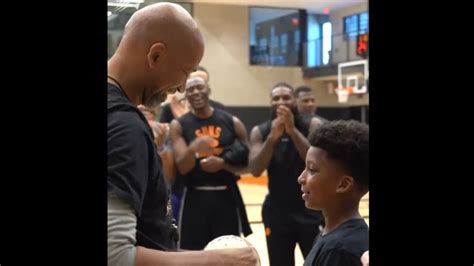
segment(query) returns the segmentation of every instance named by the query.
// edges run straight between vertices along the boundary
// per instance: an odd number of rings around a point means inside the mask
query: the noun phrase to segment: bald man
[[[108,175],[108,265],[256,265],[258,256],[254,248],[176,252],[176,231],[172,222],[168,194],[151,128],[137,106],[142,104],[149,108],[153,108],[165,99],[168,93],[182,90],[189,73],[195,71],[203,55],[204,49],[203,38],[195,22],[186,10],[178,5],[169,3],[158,3],[146,7],[134,13],[125,27],[123,38],[117,50],[108,63]]]

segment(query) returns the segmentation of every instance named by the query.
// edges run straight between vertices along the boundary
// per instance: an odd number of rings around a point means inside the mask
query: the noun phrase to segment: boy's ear
[[[344,193],[346,192],[354,186],[354,180],[352,176],[344,175],[340,180],[338,185],[336,189],[336,193]]]

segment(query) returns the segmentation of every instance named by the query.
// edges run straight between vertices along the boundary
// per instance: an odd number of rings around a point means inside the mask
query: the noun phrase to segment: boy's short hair
[[[337,161],[344,170],[354,178],[355,182],[364,188],[368,188],[369,176],[369,125],[353,120],[347,121],[337,120],[335,121],[329,121],[323,124],[309,134],[308,139],[311,145],[325,150],[328,158]]]

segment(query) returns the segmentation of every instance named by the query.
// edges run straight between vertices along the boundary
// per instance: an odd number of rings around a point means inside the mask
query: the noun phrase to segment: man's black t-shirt
[[[342,224],[333,231],[325,235],[321,235],[317,238],[316,242],[304,262],[304,266],[361,266],[361,257],[364,252],[369,249],[369,231],[367,225],[363,219],[351,219]]]
[[[203,136],[211,136],[214,140],[211,145],[213,148],[213,154],[200,154],[196,159],[195,167],[187,174],[183,177],[187,185],[194,186],[204,186],[211,185],[213,186],[226,185],[230,183],[235,183],[237,177],[233,173],[223,170],[212,173],[206,172],[201,169],[199,161],[203,158],[212,155],[223,158],[224,148],[231,145],[237,137],[235,131],[234,124],[232,116],[226,112],[219,109],[215,108],[210,118],[202,119],[189,112],[180,117],[178,120],[183,130],[183,137],[187,145],[188,145],[198,137]]]
[[[174,118],[174,116],[172,112],[170,104],[165,104],[167,105],[162,106],[159,120],[160,123],[171,123],[171,122]],[[172,192],[177,195],[181,196],[183,192],[184,188],[184,184],[183,179],[179,174],[180,173],[176,173],[177,175],[172,185]],[[226,111],[225,110],[225,106],[219,102],[209,99],[209,103],[213,108]]]
[[[154,143],[152,131],[142,113],[133,105],[119,88],[109,83],[108,88],[107,125],[108,143],[108,169],[107,174],[108,192],[113,193],[134,207],[137,217],[137,245],[160,250],[172,250],[176,248],[173,239],[171,214],[168,207],[168,195],[165,181],[162,173],[161,162]]]

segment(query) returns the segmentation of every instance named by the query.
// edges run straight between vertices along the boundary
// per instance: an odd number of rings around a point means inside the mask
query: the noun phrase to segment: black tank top
[[[196,137],[209,135],[214,138],[214,142],[212,144],[214,156],[223,157],[224,147],[232,144],[237,137],[235,131],[232,115],[224,111],[214,108],[213,114],[209,118],[203,119],[199,118],[190,112],[187,113],[178,119],[179,122],[182,128],[183,137],[188,146]],[[212,154],[198,154],[196,158],[195,166],[189,173],[184,176],[180,176],[184,181],[187,186],[214,186],[227,185],[233,182],[235,183],[237,178],[233,173],[223,170],[213,173],[204,172],[200,166],[200,160]]]
[[[305,168],[305,163],[303,159],[301,159],[295,146],[292,140],[285,132],[276,142],[271,160],[267,169],[269,180],[269,192],[271,199],[281,206],[286,206],[292,208],[304,208],[304,201],[301,197],[302,192],[300,186],[296,180]],[[310,120],[299,115],[295,117],[295,127],[306,137],[308,134]],[[262,136],[262,142],[265,141],[271,130],[271,119],[257,126]]]

